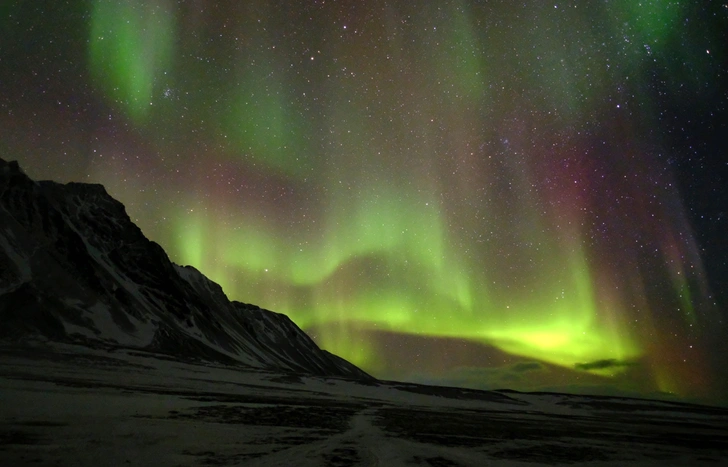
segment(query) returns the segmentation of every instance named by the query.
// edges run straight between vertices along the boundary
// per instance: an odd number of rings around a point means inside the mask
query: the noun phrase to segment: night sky
[[[650,0],[574,1],[240,1],[166,0],[10,1],[0,3],[0,158],[17,161],[32,178],[103,183],[149,238],[161,244],[175,262],[193,265],[221,285],[230,298],[285,313],[324,347],[380,378],[473,387],[675,396],[712,402],[728,402],[728,290],[728,114],[726,41],[728,3]]]

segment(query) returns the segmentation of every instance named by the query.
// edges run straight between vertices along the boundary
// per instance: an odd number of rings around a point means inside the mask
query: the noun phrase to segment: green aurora
[[[302,2],[288,8],[266,1],[199,4],[195,2],[96,0],[89,11],[86,59],[89,81],[107,109],[113,129],[94,132],[96,153],[85,172],[126,204],[131,217],[179,263],[193,265],[221,285],[229,297],[287,314],[324,348],[383,378],[443,380],[477,360],[483,369],[540,361],[539,372],[563,372],[562,388],[581,380],[644,394],[669,392],[688,397],[712,397],[718,389],[699,337],[716,316],[698,250],[670,172],[660,155],[669,151],[660,128],[659,93],[699,92],[714,63],[684,29],[690,6],[676,2],[490,2]],[[439,365],[396,370],[389,360],[420,351],[385,344],[397,336],[417,336],[419,343],[455,338],[473,347],[467,365],[452,354]],[[465,383],[484,388],[498,383],[475,379]]]

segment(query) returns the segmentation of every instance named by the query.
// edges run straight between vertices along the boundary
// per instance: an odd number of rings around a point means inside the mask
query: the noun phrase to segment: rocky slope
[[[126,213],[123,205],[111,197],[101,185],[75,183],[61,184],[49,181],[33,181],[22,172],[17,163],[0,160],[0,337],[16,339],[38,334],[50,339],[125,346],[172,354],[181,358],[209,360],[302,373],[362,379],[372,378],[357,367],[321,349],[286,316],[228,299],[220,287],[194,268],[173,264],[160,245],[147,239]]]

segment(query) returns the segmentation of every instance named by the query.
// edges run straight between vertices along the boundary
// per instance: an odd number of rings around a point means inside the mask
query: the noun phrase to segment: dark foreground
[[[69,466],[126,465],[172,466],[185,465],[339,466],[360,465],[482,466],[587,465],[724,465],[728,460],[728,409],[633,399],[462,390],[395,383],[358,383],[341,380],[272,373],[177,360],[130,350],[94,349],[56,344],[22,348],[6,345],[0,349],[0,457],[5,465],[65,465]]]

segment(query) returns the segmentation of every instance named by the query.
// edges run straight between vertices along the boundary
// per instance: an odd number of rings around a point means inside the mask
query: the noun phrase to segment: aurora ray
[[[229,297],[288,314],[322,346],[380,377],[492,387],[525,368],[533,381],[513,380],[514,388],[569,388],[583,383],[643,394],[669,392],[688,397],[725,398],[728,369],[714,357],[726,314],[707,271],[721,271],[695,230],[696,210],[685,198],[684,167],[708,172],[710,154],[719,153],[717,132],[697,142],[686,127],[718,132],[712,120],[726,110],[718,76],[724,68],[724,10],[672,2],[484,2],[453,0],[417,6],[409,2],[302,2],[284,9],[266,0],[212,5],[196,2],[98,0],[66,7],[60,24],[38,26],[57,41],[57,27],[75,42],[59,42],[57,65],[76,60],[76,68],[50,67],[44,71],[62,84],[82,78],[83,86],[26,102],[23,84],[15,84],[9,101],[14,112],[0,140],[36,178],[61,176],[104,183],[148,236],[162,245],[176,262],[193,265],[222,285]],[[20,66],[1,73],[8,83],[27,66],[28,82],[43,86],[25,53],[11,47],[3,52]],[[9,8],[5,39],[19,37],[21,24],[39,17],[29,6]],[[48,147],[43,160],[31,156],[29,147]],[[47,110],[48,122],[35,121],[36,105]],[[63,29],[68,17],[86,28]],[[699,113],[682,118],[684,107]]]

